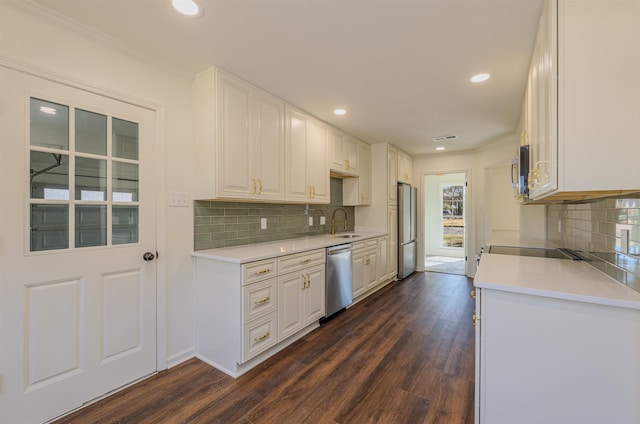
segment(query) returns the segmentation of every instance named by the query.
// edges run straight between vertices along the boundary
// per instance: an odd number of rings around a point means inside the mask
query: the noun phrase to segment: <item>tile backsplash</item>
[[[217,201],[194,201],[194,247],[195,251],[223,247],[235,246],[307,236],[326,234],[331,233],[331,216],[338,207],[342,207],[342,179],[331,178],[331,203],[322,205],[256,203]],[[336,214],[336,228],[338,232],[353,231],[355,226],[354,207],[343,207],[347,212],[347,230],[344,229],[344,213],[339,210]],[[267,229],[261,229],[261,218],[267,218]],[[323,215],[327,223],[320,225],[320,219]],[[309,225],[309,217],[313,217],[313,225]]]
[[[570,249],[576,249],[585,253],[585,257],[594,266],[637,291],[640,291],[640,194],[635,194],[580,203],[549,205],[547,209],[547,239]],[[622,230],[629,230],[628,254],[622,254]]]

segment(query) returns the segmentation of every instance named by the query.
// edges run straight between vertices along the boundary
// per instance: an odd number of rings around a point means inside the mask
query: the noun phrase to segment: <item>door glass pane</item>
[[[30,190],[32,199],[65,200],[69,200],[69,161],[67,155],[30,151]]]
[[[30,250],[35,251],[65,249],[69,247],[69,205],[51,205],[31,204],[30,235]]]
[[[119,202],[138,202],[138,185],[139,181],[138,174],[138,165],[134,164],[118,162],[113,162],[113,176],[112,189],[113,193],[112,200]]]
[[[33,98],[30,99],[30,144],[33,146],[38,146],[63,150],[69,150],[69,108],[66,106]]]
[[[463,212],[464,202],[464,186],[460,185],[442,185],[442,204],[443,240],[442,247],[464,247],[464,216]]]
[[[102,246],[107,244],[107,209],[106,205],[77,205],[75,209],[75,247]]]
[[[101,160],[77,157],[76,159],[75,180],[76,187],[75,196],[75,200],[100,201],[106,201],[107,179],[107,166],[105,160]]]
[[[123,244],[138,243],[139,211],[137,206],[113,206],[112,211],[112,244]]]
[[[113,157],[135,160],[138,160],[138,124],[136,123],[114,118],[112,120],[112,153]]]
[[[75,150],[79,152],[95,154],[105,156],[107,151],[107,116],[79,109],[75,109]]]

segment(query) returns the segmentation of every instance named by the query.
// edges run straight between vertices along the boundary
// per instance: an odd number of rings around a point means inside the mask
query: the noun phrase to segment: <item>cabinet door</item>
[[[388,203],[391,205],[396,205],[397,203],[397,150],[389,145],[387,159],[388,163],[387,165],[388,169]]]
[[[254,174],[256,182],[256,198],[266,200],[284,200],[284,102],[260,90],[255,91],[255,124]],[[232,162],[231,166],[236,166]]]
[[[315,203],[330,203],[330,176],[328,160],[328,151],[329,129],[326,125],[319,121],[311,120],[310,127],[309,140],[307,154],[307,174],[308,186],[311,187],[311,197],[310,202]]]
[[[390,236],[389,237],[389,247],[387,269],[387,278],[395,278],[397,271],[397,260],[398,252],[397,248],[398,244],[398,229],[397,225],[398,221],[397,206],[389,206],[389,222],[388,227]]]
[[[278,341],[280,342],[304,327],[303,305],[304,279],[304,270],[299,272],[295,272],[279,277],[278,282]]]
[[[293,201],[307,202],[310,195],[307,182],[308,130],[310,118],[306,115],[299,111],[286,106],[285,111],[285,199]],[[324,158],[326,161],[326,154]]]
[[[364,254],[360,253],[361,254],[354,255],[352,261],[352,291],[354,299],[366,291],[365,282],[364,265],[365,259]]]
[[[387,278],[388,273],[389,251],[389,236],[379,237],[378,259],[377,268],[377,277],[379,282],[384,282]]]
[[[317,266],[317,267],[306,269],[307,280],[308,279],[307,287],[304,291],[304,321],[305,325],[310,324],[325,316],[325,270],[324,266]]]
[[[359,171],[358,142],[350,136],[345,136],[344,146],[343,150],[345,167],[345,171],[348,173],[359,175]]]
[[[346,135],[333,127],[330,132],[330,169],[338,171],[344,171],[345,169],[344,146],[345,140]]]
[[[412,179],[412,160],[410,156],[402,151],[398,151],[398,181],[406,183],[411,185]]]
[[[556,11],[551,2],[545,2],[539,24],[537,37],[532,58],[529,78],[531,99],[529,100],[531,109],[530,113],[529,138],[531,145],[530,182],[530,198],[538,198],[543,195],[554,191],[558,188],[557,125],[557,86],[556,71],[557,67],[556,28]]]
[[[218,197],[243,198],[249,198],[253,197],[252,168],[251,160],[254,146],[251,131],[253,88],[249,85],[219,70],[217,77],[217,104],[218,108],[217,149],[217,171]]]
[[[374,287],[378,284],[377,271],[377,250],[368,252],[365,256],[364,269],[364,284],[367,289]]]
[[[359,175],[360,197],[360,205],[371,205],[371,147],[367,144],[361,141],[358,145],[358,159]]]

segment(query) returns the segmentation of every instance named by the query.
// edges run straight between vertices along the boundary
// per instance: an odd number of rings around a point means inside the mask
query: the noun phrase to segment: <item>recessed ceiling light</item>
[[[197,17],[202,16],[203,12],[202,8],[198,2],[194,0],[172,0],[172,6],[179,12],[184,15],[191,17]]]
[[[437,147],[436,150],[439,151],[444,151],[445,149],[445,147],[441,146],[439,147]]]
[[[346,110],[342,108],[338,108],[333,111],[334,114],[339,115],[344,115],[348,112]]]
[[[490,77],[491,76],[487,73],[480,73],[482,74],[473,75],[475,76],[471,77],[470,81],[476,83],[482,82],[488,80]]]
[[[58,111],[54,108],[45,106],[41,106],[40,109],[40,111],[44,113],[49,114],[55,115],[57,112]]]

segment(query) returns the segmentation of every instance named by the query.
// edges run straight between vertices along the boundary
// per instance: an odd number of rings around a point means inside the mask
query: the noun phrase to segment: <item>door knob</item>
[[[143,259],[146,261],[151,261],[155,259],[155,255],[153,253],[149,252],[145,252],[143,255]]]

